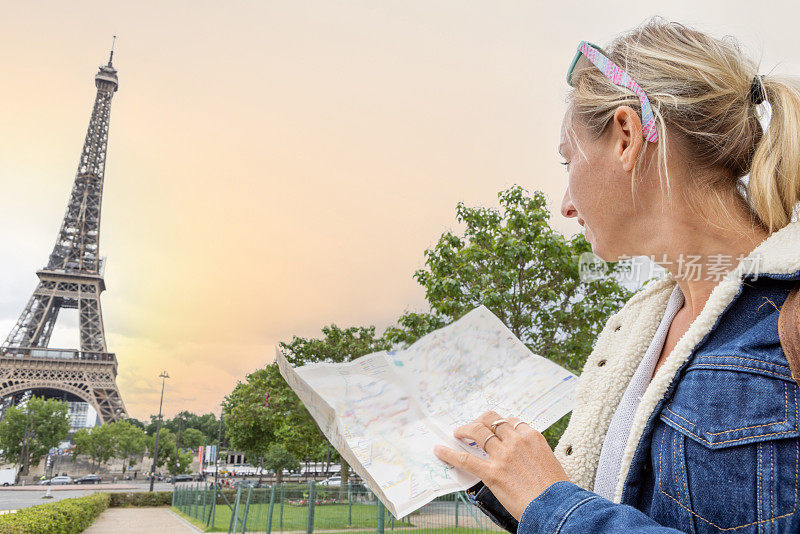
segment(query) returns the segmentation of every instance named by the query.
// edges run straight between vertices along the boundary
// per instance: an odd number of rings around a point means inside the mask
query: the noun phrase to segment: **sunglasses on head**
[[[572,74],[581,56],[585,57],[601,71],[610,81],[616,85],[627,88],[634,92],[640,100],[644,137],[651,142],[656,142],[658,138],[654,115],[648,98],[637,82],[632,79],[629,74],[608,58],[606,53],[598,46],[583,40],[579,46],[573,59],[567,74],[567,83],[573,87]]]

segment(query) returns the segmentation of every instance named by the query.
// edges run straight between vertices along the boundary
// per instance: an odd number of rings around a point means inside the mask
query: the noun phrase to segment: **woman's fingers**
[[[473,441],[480,447],[490,455],[493,448],[499,446],[500,438],[490,430],[483,424],[477,421],[458,427],[454,432],[454,437],[461,439],[468,439]]]
[[[496,424],[494,431],[501,439],[507,439],[513,432],[513,425],[518,419],[511,417],[502,417],[497,413],[493,411],[489,411],[478,417],[477,421],[478,421],[491,430],[491,425]]]
[[[434,453],[439,459],[452,466],[467,471],[481,479],[485,480],[488,474],[489,463],[465,451],[458,451],[442,445],[436,445],[434,448]]]
[[[516,417],[502,417],[495,412],[491,411],[483,414],[474,421],[455,430],[454,437],[468,439],[485,448],[489,456],[485,459],[479,458],[465,451],[457,451],[437,444],[434,450],[436,456],[446,463],[466,471],[480,478],[491,490],[504,507],[518,520],[528,504],[554,482],[570,480],[542,434],[526,422],[522,422]],[[493,425],[495,434],[490,431]]]

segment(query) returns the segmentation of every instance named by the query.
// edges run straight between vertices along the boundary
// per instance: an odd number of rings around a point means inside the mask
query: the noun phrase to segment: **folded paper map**
[[[454,439],[454,428],[473,420],[484,412],[493,410],[502,416],[516,416],[541,432],[571,410],[577,377],[550,360],[534,354],[485,306],[473,310],[454,323],[426,335],[405,350],[375,352],[345,363],[316,363],[293,368],[279,351],[277,357],[280,372],[307,408],[329,441],[397,519],[403,517],[439,496],[468,488],[479,481],[473,475],[445,464],[433,454],[434,445],[441,444],[485,457],[485,453],[476,444]]]

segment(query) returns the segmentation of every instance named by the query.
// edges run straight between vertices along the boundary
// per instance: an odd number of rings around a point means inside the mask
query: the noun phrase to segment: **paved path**
[[[110,508],[103,512],[88,529],[84,530],[84,534],[140,534],[156,532],[160,534],[190,534],[203,532],[165,507],[159,508]]]

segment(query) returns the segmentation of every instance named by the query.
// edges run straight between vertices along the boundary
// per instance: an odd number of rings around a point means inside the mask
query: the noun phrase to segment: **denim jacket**
[[[670,273],[646,285],[606,322],[578,380],[573,414],[554,452],[571,480],[556,482],[528,504],[518,524],[482,483],[468,490],[468,498],[505,529],[521,533],[726,533],[734,534],[800,532],[799,486],[800,482],[800,441],[798,389],[780,344],[777,328],[779,309],[791,289],[800,279],[800,222],[793,222],[769,236],[746,257],[727,260],[737,267],[720,278],[703,309],[657,371],[640,401],[627,443],[613,502],[591,491],[604,438],[614,412],[632,376],[654,336],[676,281]]]

